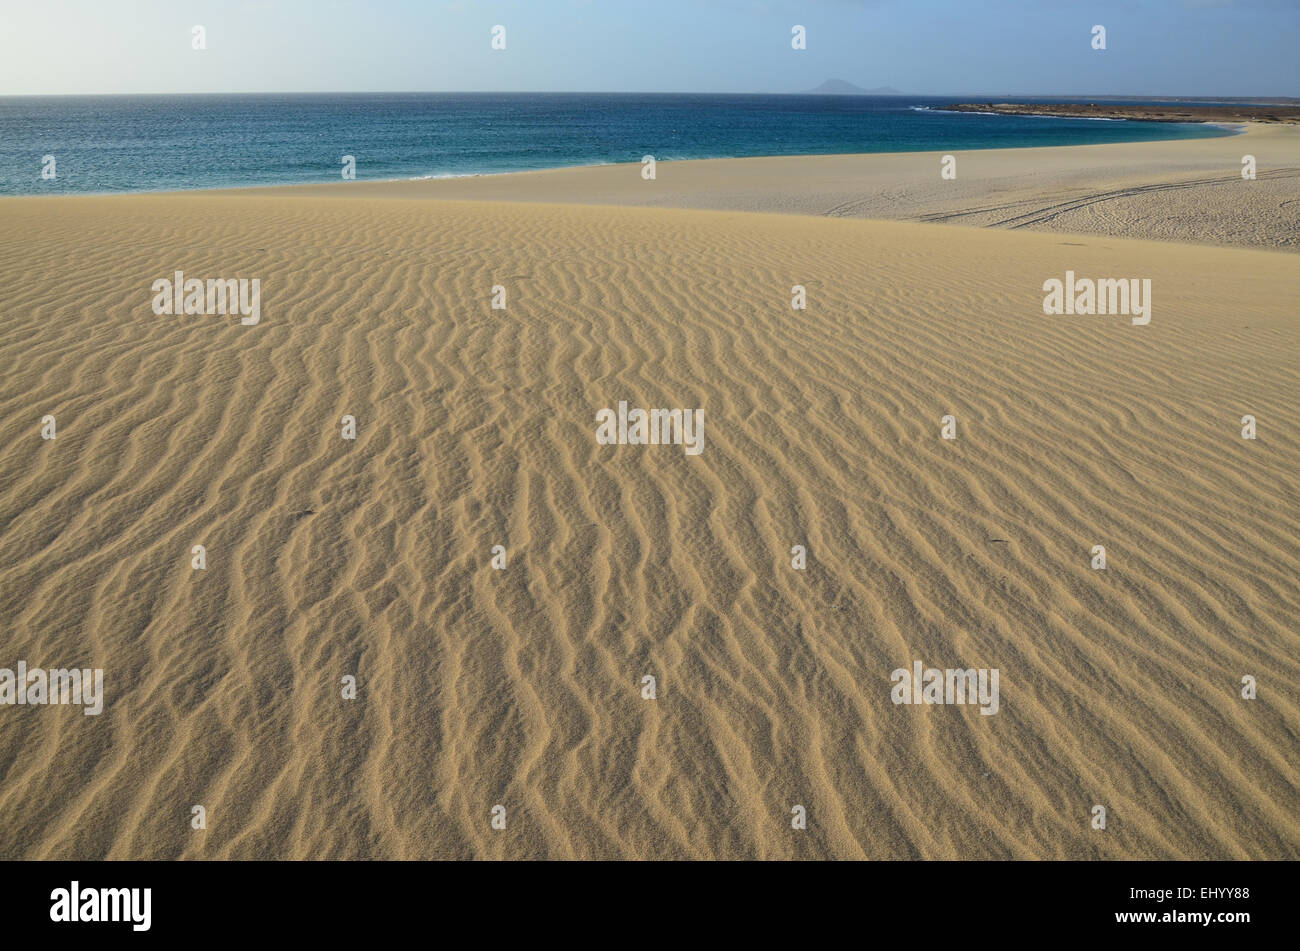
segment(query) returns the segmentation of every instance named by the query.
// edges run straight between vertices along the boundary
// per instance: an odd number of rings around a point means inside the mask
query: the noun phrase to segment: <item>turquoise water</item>
[[[661,161],[698,158],[1023,147],[1220,136],[1231,132],[1208,125],[1002,116],[938,112],[934,107],[963,100],[957,98],[675,94],[341,94],[307,95],[35,97],[0,97],[0,194],[145,191],[338,181],[344,155],[355,156],[357,180],[450,176],[637,161],[649,153]],[[41,178],[45,155],[54,155],[55,178]]]

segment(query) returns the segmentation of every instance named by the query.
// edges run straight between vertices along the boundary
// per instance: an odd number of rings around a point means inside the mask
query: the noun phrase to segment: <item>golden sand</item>
[[[103,667],[105,710],[0,706],[0,858],[712,858],[1294,858],[1300,855],[1300,547],[1297,302],[1300,256],[1124,239],[714,210],[590,207],[534,183],[587,177],[592,198],[609,168],[427,186],[370,186],[370,202],[343,188],[0,201],[0,599],[5,665]],[[1000,669],[1001,710],[892,704],[890,672],[913,664]],[[707,421],[700,455],[672,446],[598,445],[595,413],[622,400],[636,407],[702,407]],[[1152,280],[1152,318],[1043,315],[1043,283],[1066,273]],[[152,313],[150,283],[173,274],[261,279],[261,319]],[[796,163],[810,172],[788,186],[797,203],[817,169],[864,159],[743,160],[744,170]],[[523,203],[441,200],[492,187]],[[1258,700],[1240,698],[1242,676],[1258,678]],[[193,545],[207,546],[207,570],[191,570]],[[791,309],[792,285],[807,287],[807,310]],[[807,569],[791,568],[791,546],[807,546]],[[792,806],[806,806],[807,830],[791,829]],[[343,415],[356,416],[357,439],[339,437]],[[341,698],[343,676],[357,676],[358,699]],[[1108,809],[1104,832],[1089,825],[1094,804]],[[1245,414],[1258,419],[1258,439],[1240,437]],[[942,416],[956,418],[957,439],[940,439]],[[206,807],[207,830],[191,829],[193,805]],[[507,288],[507,309],[491,309],[493,285]],[[1096,544],[1108,550],[1106,571],[1089,566]],[[644,675],[657,678],[657,700],[641,699]],[[491,567],[493,545],[506,547],[506,570]],[[45,415],[57,418],[57,438],[40,438]]]

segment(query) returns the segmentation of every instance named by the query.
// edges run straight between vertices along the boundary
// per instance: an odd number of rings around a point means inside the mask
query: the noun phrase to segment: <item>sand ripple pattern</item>
[[[0,235],[0,665],[103,666],[108,702],[98,719],[73,708],[0,707],[0,858],[1300,858],[1300,522],[1295,256],[897,223],[643,209],[274,197],[135,197],[3,202]],[[1002,712],[893,706],[889,672],[912,662],[1001,669]],[[1154,321],[1042,315],[1042,282],[1065,273],[1153,278]],[[633,406],[705,408],[705,451],[596,445],[594,412],[623,398]],[[149,285],[181,268],[191,277],[260,277],[263,321],[152,315]],[[207,545],[209,570],[190,571],[189,547]],[[1259,700],[1239,699],[1242,674],[1259,677]],[[340,699],[342,675],[357,674],[361,699]],[[1105,833],[1088,828],[1094,802],[1110,810]],[[639,699],[642,674],[658,677],[659,700]],[[492,284],[508,287],[508,311],[489,309]],[[791,545],[808,545],[808,570],[790,569]],[[1091,545],[1107,546],[1109,570],[1090,570]],[[190,805],[206,805],[208,830],[190,830]],[[939,439],[940,416],[957,416],[958,440]],[[1259,418],[1259,440],[1239,438],[1243,414]],[[358,418],[356,442],[338,437],[343,413]],[[793,804],[808,807],[808,830],[790,830]],[[790,309],[794,283],[808,286],[808,310]],[[510,551],[506,572],[488,567],[495,544]],[[56,441],[38,435],[44,413],[58,419]],[[495,803],[508,808],[506,831],[488,825]]]

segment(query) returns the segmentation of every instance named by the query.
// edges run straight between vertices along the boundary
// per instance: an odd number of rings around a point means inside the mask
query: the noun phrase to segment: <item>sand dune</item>
[[[430,200],[426,195],[359,201],[303,192],[8,200],[0,204],[0,613],[6,634],[0,662],[105,668],[105,713],[50,707],[0,707],[0,858],[164,858],[1293,858],[1300,857],[1300,630],[1296,298],[1300,261],[1293,254],[931,225],[705,211]],[[999,668],[1002,709],[894,706],[889,673],[918,659],[931,666]],[[1152,279],[1153,320],[1042,314],[1042,283],[1065,273]],[[179,269],[194,277],[259,277],[262,320],[152,314],[150,283]],[[597,445],[594,413],[618,403],[706,410],[705,447]],[[808,309],[791,310],[791,285],[807,286]],[[1245,674],[1259,678],[1258,700],[1239,698]],[[202,543],[209,568],[190,570],[190,546]],[[206,806],[207,830],[190,829],[191,805]],[[1258,418],[1259,439],[1241,439],[1242,415]],[[658,700],[641,699],[642,675],[658,678]],[[794,544],[807,545],[807,570],[789,567]],[[1094,804],[1108,808],[1106,831],[1089,828]],[[508,309],[490,309],[492,285],[508,289]],[[1108,549],[1108,570],[1090,569],[1094,544]],[[340,438],[342,415],[356,415],[357,440]],[[958,439],[939,438],[943,415],[956,416]],[[346,674],[358,676],[358,700],[340,698]],[[793,805],[807,806],[808,829],[791,829]],[[57,439],[40,439],[43,415],[57,417]],[[506,571],[489,566],[496,544],[508,548]],[[491,829],[493,805],[506,806],[507,828]]]

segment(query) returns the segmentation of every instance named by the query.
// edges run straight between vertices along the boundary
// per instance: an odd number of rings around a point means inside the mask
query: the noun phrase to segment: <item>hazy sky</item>
[[[835,77],[869,87],[888,85],[916,94],[1113,94],[1260,96],[1300,96],[1300,0],[703,0],[200,0],[0,0],[0,95],[156,92],[350,91],[643,91],[798,92]],[[807,27],[807,50],[790,49],[793,24]],[[1090,48],[1094,23],[1107,27],[1107,50]],[[191,27],[205,26],[207,50],[192,50]],[[491,29],[506,26],[506,50],[490,49]]]

